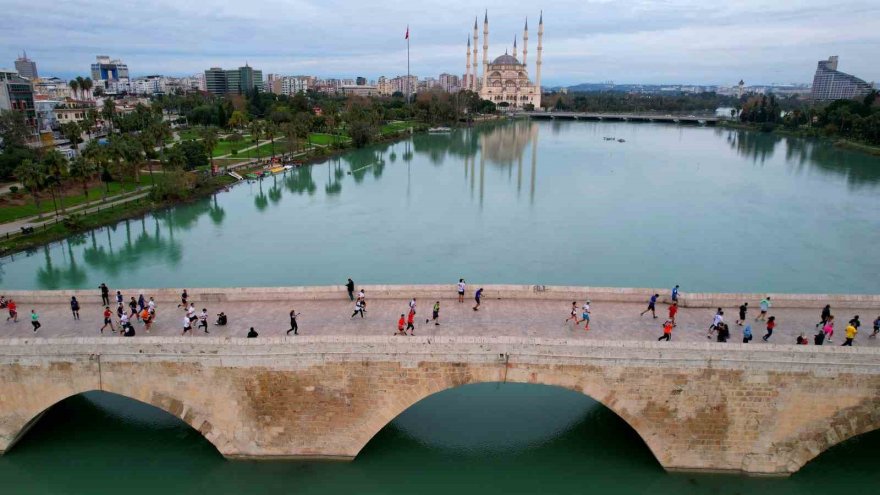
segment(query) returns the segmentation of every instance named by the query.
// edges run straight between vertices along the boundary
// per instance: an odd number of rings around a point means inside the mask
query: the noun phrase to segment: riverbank
[[[742,130],[772,134],[789,137],[793,137],[807,139],[817,139],[824,140],[831,143],[836,147],[857,151],[874,156],[880,156],[880,146],[867,144],[830,136],[824,136],[815,132],[808,132],[796,129],[790,129],[777,125],[770,127],[762,127],[762,125],[725,120],[720,120],[717,127],[739,130]]]

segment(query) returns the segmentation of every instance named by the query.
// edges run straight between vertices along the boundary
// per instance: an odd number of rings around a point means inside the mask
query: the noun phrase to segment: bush
[[[18,193],[19,189],[19,187],[17,186],[12,186],[10,187],[10,191],[13,195],[14,194]]]
[[[64,219],[63,222],[66,227],[71,230],[77,230],[82,228],[83,224],[82,215],[74,213],[75,214],[71,214]]]

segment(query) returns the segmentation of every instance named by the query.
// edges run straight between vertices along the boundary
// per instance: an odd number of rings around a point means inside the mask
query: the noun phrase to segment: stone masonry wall
[[[865,348],[832,348],[819,353],[796,347],[637,342],[570,341],[545,339],[437,337],[305,337],[292,344],[281,339],[171,338],[148,337],[134,341],[110,337],[102,339],[10,339],[0,342],[0,452],[9,449],[29,423],[44,410],[67,396],[94,389],[113,392],[160,407],[196,428],[228,458],[354,457],[379,430],[417,401],[432,394],[464,384],[502,381],[554,385],[581,392],[603,403],[631,425],[666,469],[733,471],[774,474],[792,473],[825,449],[849,437],[880,428],[880,350]]]

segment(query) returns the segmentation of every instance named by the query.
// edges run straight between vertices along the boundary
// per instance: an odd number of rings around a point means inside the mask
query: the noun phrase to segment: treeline
[[[740,116],[741,121],[762,125],[762,130],[771,130],[778,125],[788,130],[797,131],[807,136],[842,138],[874,145],[880,145],[880,101],[877,90],[873,90],[864,97],[850,100],[838,100],[825,104],[817,104],[795,98],[779,101],[773,96],[755,96],[748,99],[743,106]]]
[[[635,94],[607,91],[602,92],[594,92],[545,95],[542,99],[542,106],[558,111],[595,112],[633,112],[658,113],[713,112],[720,107],[739,107],[741,103],[737,97],[720,95],[713,92],[690,94],[660,95],[654,94]]]

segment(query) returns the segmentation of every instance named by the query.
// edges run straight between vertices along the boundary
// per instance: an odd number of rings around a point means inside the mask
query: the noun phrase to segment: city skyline
[[[148,5],[122,5],[104,0],[83,0],[76,5],[10,0],[8,8],[20,13],[13,25],[7,16],[2,35],[1,66],[8,67],[24,51],[38,63],[41,75],[65,77],[88,74],[96,55],[110,53],[130,65],[133,77],[157,74],[176,76],[197,74],[209,67],[251,65],[267,73],[312,74],[322,77],[393,76],[406,73],[405,27],[409,24],[412,44],[412,74],[423,76],[445,72],[460,75],[466,71],[462,53],[468,37],[468,22],[484,13],[483,7],[456,0],[397,6],[389,11],[345,0],[280,2],[276,0],[257,0],[246,5],[227,5],[210,0],[180,6],[164,0]],[[843,1],[833,6],[814,0],[770,7],[756,1],[738,2],[734,5],[707,5],[691,0],[644,3],[613,1],[572,2],[567,0],[546,5],[544,15],[549,35],[545,38],[544,87],[613,80],[617,83],[730,85],[743,78],[749,84],[810,83],[817,60],[839,54],[843,70],[870,82],[880,80],[880,68],[871,64],[880,35],[873,20],[880,16],[880,5],[860,0]],[[490,60],[510,49],[527,13],[535,23],[542,7],[528,2],[485,2],[493,28]],[[345,19],[360,19],[357,25],[346,24]],[[283,9],[289,17],[270,14]]]

